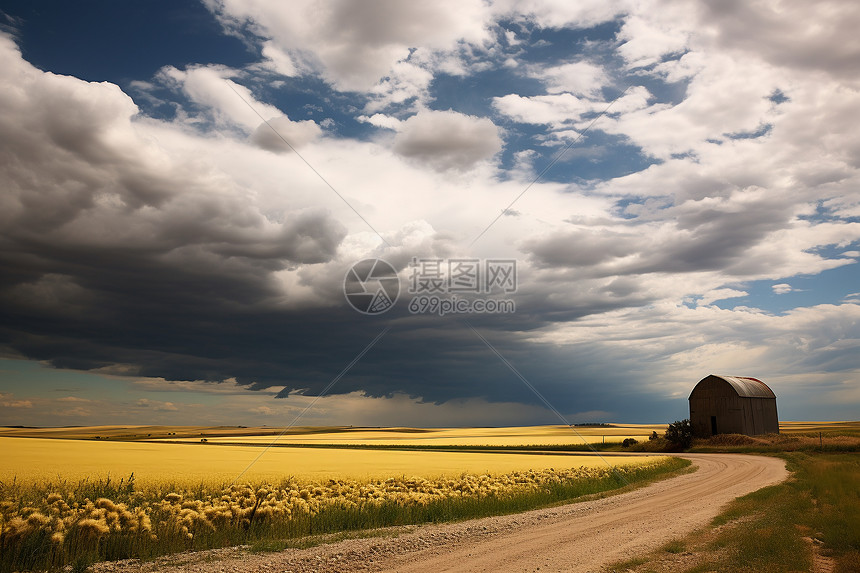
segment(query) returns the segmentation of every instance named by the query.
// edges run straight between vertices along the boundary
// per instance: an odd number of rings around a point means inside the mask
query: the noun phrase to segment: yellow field
[[[339,444],[450,446],[509,446],[532,445],[558,445],[609,442],[619,442],[626,438],[633,438],[646,441],[653,430],[662,435],[667,425],[649,425],[621,424],[608,427],[577,427],[572,429],[566,426],[541,426],[486,428],[450,428],[432,429],[410,428],[354,428],[348,427],[326,428],[292,428],[278,438],[276,443],[299,444]],[[204,434],[209,443],[242,443],[267,444],[273,442],[282,429],[275,432],[269,429],[268,435],[220,435],[218,431],[205,431],[198,435],[178,438],[183,441],[199,441]]]
[[[61,478],[75,480],[87,477],[126,477],[133,472],[139,483],[165,482],[188,483],[201,482],[220,483],[233,481],[264,449],[260,447],[224,446],[197,443],[184,444],[13,438],[0,438],[0,479],[26,481]],[[243,477],[241,481],[271,481],[290,476],[310,480],[331,478],[350,479],[375,479],[396,476],[433,477],[489,473],[496,474],[531,469],[586,467],[604,467],[607,463],[595,456],[587,454],[566,455],[562,454],[543,455],[502,453],[446,452],[289,448],[270,448]],[[645,462],[645,457],[607,456],[613,465],[629,465]]]
[[[42,428],[36,427],[0,427],[0,437],[23,437],[69,439],[94,439],[98,437],[116,439],[135,439],[183,437],[210,435],[230,436],[259,435],[269,435],[282,430],[266,427],[217,426],[172,426],[150,425],[102,425],[98,426],[49,427]],[[328,430],[328,427],[296,427],[295,432]]]
[[[860,421],[829,421],[825,422],[809,421],[784,421],[780,423],[780,432],[789,434],[796,433],[813,433],[817,432],[830,433],[836,432],[852,434],[855,433],[860,433]]]
[[[375,428],[343,426],[316,427],[310,426],[299,426],[291,428],[278,439],[278,443],[401,445],[552,445],[609,442],[619,442],[625,438],[646,439],[654,431],[661,435],[667,429],[665,424],[614,424],[604,427],[570,427],[560,425],[492,428]],[[205,437],[209,442],[269,444],[284,428],[273,427],[113,425],[105,426],[47,428],[22,428],[0,427],[0,437],[21,437],[75,439],[150,440],[163,439],[174,441],[198,442]],[[840,432],[860,432],[860,421],[784,421],[779,423],[781,433]]]
[[[653,430],[662,435],[667,425],[614,424],[607,427],[536,426],[491,428],[369,428],[337,426],[327,427],[292,427],[278,439],[279,443],[406,445],[551,445],[611,442],[621,442],[624,438],[647,439]],[[127,440],[162,439],[199,442],[204,436],[209,442],[269,444],[284,428],[264,427],[158,426],[95,426],[67,428],[0,428],[0,436],[75,439],[92,439],[96,437]]]

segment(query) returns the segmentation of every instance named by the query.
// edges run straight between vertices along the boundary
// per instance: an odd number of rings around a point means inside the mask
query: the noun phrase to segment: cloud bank
[[[406,284],[412,257],[518,259],[517,314],[465,317],[566,415],[597,411],[634,421],[659,421],[684,409],[685,393],[708,372],[761,376],[775,387],[783,411],[796,417],[846,416],[859,404],[860,308],[850,286],[835,288],[829,276],[856,277],[860,223],[860,138],[850,121],[860,113],[851,24],[859,11],[841,3],[831,11],[755,3],[743,6],[631,3],[614,10],[597,3],[515,2],[417,5],[400,3],[210,1],[205,3],[225,29],[260,49],[260,61],[243,69],[191,62],[185,67],[165,66],[133,95],[109,82],[91,82],[34,68],[9,35],[0,36],[0,230],[0,340],[4,356],[136,381],[129,410],[179,416],[193,401],[164,398],[165,382],[194,395],[206,388],[247,389],[246,415],[284,415],[326,386],[386,325],[392,328],[322,399],[315,420],[334,422],[349,411],[392,424],[410,410],[420,423],[554,422],[552,417],[460,318],[410,315],[402,305],[384,316],[367,318],[350,309],[342,294],[343,277],[352,262],[374,256],[390,261]],[[55,407],[17,390],[1,403],[5,410]],[[312,92],[321,112],[294,104],[289,87]],[[543,167],[593,123],[588,133],[537,180]],[[147,101],[171,101],[172,115],[158,115]],[[518,196],[511,211],[470,244]],[[821,278],[809,288],[795,285],[797,277]],[[242,416],[222,403],[224,416]],[[519,418],[514,404],[529,405]]]

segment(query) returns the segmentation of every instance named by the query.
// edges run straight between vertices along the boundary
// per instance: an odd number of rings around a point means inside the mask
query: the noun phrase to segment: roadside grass
[[[815,433],[793,432],[758,436],[749,436],[737,434],[723,434],[704,439],[695,439],[689,452],[701,453],[724,452],[741,453],[822,452],[860,452],[860,434],[853,432],[829,432]]]
[[[276,551],[314,541],[315,536],[372,530],[393,526],[461,520],[513,513],[569,502],[584,497],[636,487],[688,470],[690,462],[676,457],[644,465],[619,466],[617,472],[586,470],[570,473],[530,472],[541,480],[528,483],[529,471],[502,477],[513,487],[496,491],[492,476],[464,476],[435,484],[406,478],[364,483],[331,480],[328,484],[298,484],[289,480],[273,485],[263,484],[217,488],[204,484],[191,488],[167,482],[151,489],[138,489],[133,480],[87,480],[76,483],[56,480],[37,484],[0,483],[0,573],[16,571],[58,569],[68,565],[78,571],[97,561],[134,558],[144,560],[181,552],[244,545],[256,552]],[[450,487],[450,495],[428,495],[409,488]],[[341,497],[339,491],[350,491],[350,495]]]
[[[673,540],[663,546],[663,551],[674,554],[683,553],[686,549],[686,544],[681,540]]]
[[[712,571],[761,572],[812,571],[813,558],[822,559],[831,564],[835,573],[857,572],[860,564],[860,456],[853,454],[793,452],[781,455],[793,475],[785,482],[764,488],[735,500],[705,528],[692,533],[682,540],[675,540],[648,555],[614,565],[610,570],[640,573],[655,571],[702,573]]]

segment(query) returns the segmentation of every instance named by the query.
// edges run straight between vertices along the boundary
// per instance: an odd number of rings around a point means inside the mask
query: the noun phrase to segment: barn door
[[[716,435],[717,433],[717,420],[716,416],[712,416],[710,417],[711,429],[711,435]]]

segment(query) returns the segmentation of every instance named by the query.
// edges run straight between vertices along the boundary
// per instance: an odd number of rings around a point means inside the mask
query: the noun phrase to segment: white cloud
[[[306,144],[317,139],[323,131],[315,122],[308,120],[295,122],[284,116],[279,116],[259,125],[251,136],[251,141],[260,147],[267,150],[280,153],[286,153],[291,151],[290,146],[295,149],[302,147]]]
[[[547,85],[547,93],[554,94],[568,92],[577,95],[595,97],[602,87],[608,83],[608,77],[602,67],[586,62],[575,62],[542,69],[538,76],[544,80]]]
[[[158,78],[166,84],[179,88],[193,102],[203,107],[207,117],[220,127],[235,127],[250,133],[261,124],[260,117],[271,118],[283,115],[276,107],[257,101],[249,89],[229,79],[239,73],[234,70],[221,66],[212,66],[194,66],[182,71],[169,65],[159,71]]]
[[[374,0],[360,3],[346,2],[319,3],[308,0],[285,3],[274,0],[207,0],[206,4],[229,28],[247,23],[260,35],[268,38],[284,53],[306,66],[317,70],[340,89],[368,91],[389,73],[396,64],[408,57],[410,48],[421,46],[440,51],[454,50],[460,40],[479,44],[489,39],[486,28],[490,15],[488,7],[480,0],[446,0],[429,3],[391,0]]]
[[[736,289],[724,288],[719,289],[714,289],[706,292],[698,302],[699,305],[709,305],[717,301],[747,296],[749,294],[745,291],[741,291]]]
[[[575,2],[571,2],[564,0],[501,0],[493,4],[493,9],[503,17],[509,17],[531,21],[542,27],[549,28],[588,28],[614,19],[630,8],[630,2],[607,2],[600,0],[582,0]]]
[[[364,108],[367,113],[383,110],[392,104],[400,104],[412,100],[413,107],[426,102],[426,94],[429,86],[434,77],[432,73],[426,69],[410,62],[401,61],[393,64],[388,75],[368,91],[373,98]]]
[[[400,128],[402,121],[397,118],[379,113],[377,113],[369,117],[365,115],[361,115],[357,117],[357,120],[379,127],[388,129],[397,130]]]
[[[279,74],[284,76],[291,77],[298,75],[299,71],[296,66],[291,57],[282,50],[272,41],[264,41],[261,53],[266,60],[266,64],[273,69]]]
[[[556,129],[566,125],[574,124],[578,127],[583,128],[592,122],[593,118],[582,120],[583,115],[603,112],[608,109],[610,114],[629,114],[638,110],[657,109],[661,106],[647,107],[650,94],[646,88],[635,85],[615,101],[609,102],[566,93],[525,97],[513,94],[494,98],[493,105],[498,112],[520,123],[547,124]],[[605,126],[605,121],[602,117],[598,129],[609,131]]]
[[[775,284],[771,287],[774,293],[779,295],[788,293],[794,290],[789,284],[785,283],[781,283],[779,284]]]
[[[632,68],[645,67],[660,62],[662,55],[683,52],[688,46],[689,38],[695,24],[695,17],[692,4],[656,2],[644,2],[627,16],[617,37],[622,43],[617,51]]]
[[[578,121],[583,114],[594,111],[598,105],[594,102],[568,93],[563,94],[523,97],[516,94],[511,94],[500,97],[494,98],[494,107],[501,113],[520,123],[552,124]]]

